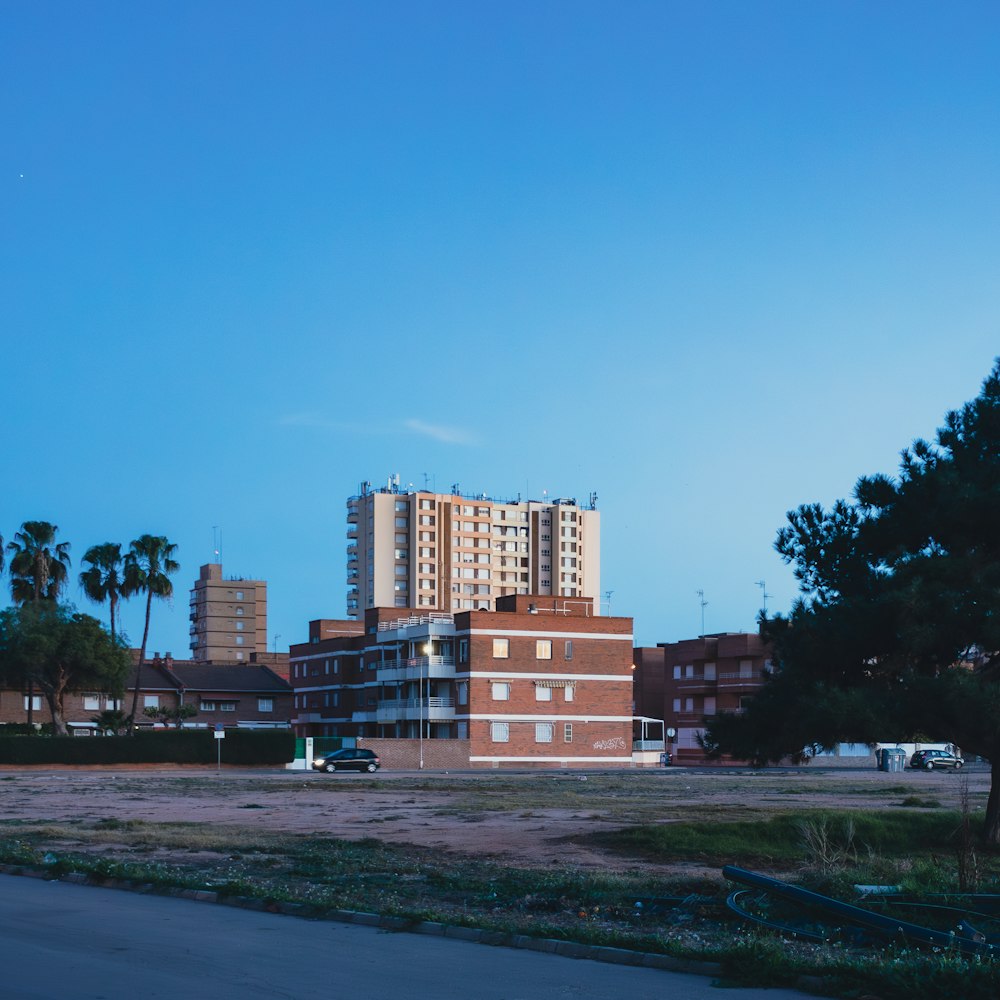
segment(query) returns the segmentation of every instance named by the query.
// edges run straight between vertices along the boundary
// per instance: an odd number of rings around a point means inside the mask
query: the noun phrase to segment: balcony
[[[455,678],[455,660],[453,656],[432,656],[387,660],[378,664],[377,679],[381,682],[396,682],[410,680]]]
[[[404,720],[450,721],[455,718],[455,707],[453,698],[428,697],[423,699],[404,699],[380,702],[377,711],[377,721],[383,723]]]
[[[356,559],[358,555],[358,547],[355,543],[347,546],[347,553],[348,559]]]
[[[358,537],[358,530],[356,526],[349,526],[346,533],[346,538],[349,540],[356,540]]]

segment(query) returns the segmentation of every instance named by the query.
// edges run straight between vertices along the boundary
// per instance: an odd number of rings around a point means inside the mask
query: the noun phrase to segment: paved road
[[[611,997],[653,996],[667,1000],[790,1000],[807,995],[788,990],[737,990],[720,993],[707,978],[601,963],[412,934],[391,934],[367,927],[299,919],[190,901],[0,875],[0,962],[3,970],[0,991],[6,1000],[133,1000],[137,997],[192,1000],[287,1000],[383,1000],[395,996],[413,1000],[561,1000],[607,1000]]]

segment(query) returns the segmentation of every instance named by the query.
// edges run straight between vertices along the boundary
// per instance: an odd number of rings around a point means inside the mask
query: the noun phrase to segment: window
[[[535,698],[537,702],[547,702],[552,700],[552,689],[548,687],[540,685],[536,685],[535,692]]]
[[[408,559],[408,550],[404,549],[396,548],[394,551],[394,558],[398,560],[404,560]]]
[[[237,651],[235,655],[236,660],[239,661],[244,659],[244,653],[241,651]]]
[[[235,627],[237,631],[240,631],[244,629],[244,622],[240,621],[235,622]]]
[[[269,713],[274,711],[274,703],[272,698],[258,698],[258,712],[263,713]]]
[[[465,682],[460,682],[456,685],[457,693],[457,699],[458,705],[463,706],[468,703],[468,684]]]
[[[201,701],[199,707],[199,711],[204,712],[216,712],[216,703],[213,701]]]
[[[678,697],[673,700],[673,711],[679,713],[681,710],[681,701]]]
[[[237,616],[243,616],[244,614],[244,609],[241,607],[237,607],[235,612]]]
[[[89,711],[100,711],[100,698],[98,694],[92,693],[85,693],[83,696],[83,709]]]
[[[493,658],[509,658],[509,639],[503,638],[493,638]]]
[[[145,708],[159,708],[159,699],[158,695],[144,695],[143,703]]]
[[[568,743],[572,743],[573,737],[573,727],[572,723],[565,723],[564,726],[564,742]]]
[[[425,515],[420,515],[419,520],[420,525],[425,526],[435,526],[435,516],[431,515],[423,514]]]
[[[421,499],[419,502],[419,508],[422,510],[428,510],[433,509],[433,502],[428,499]]]
[[[493,722],[491,725],[491,738],[492,742],[499,742],[504,743],[509,742],[509,724],[501,722]]]
[[[553,723],[536,723],[535,730],[535,742],[540,743],[551,743],[553,740]]]
[[[572,640],[566,640],[564,646],[564,658],[567,660],[573,660],[573,644]]]
[[[237,645],[243,645],[244,643],[244,636],[240,635],[239,635],[235,637],[235,641]]]
[[[681,673],[682,669],[680,665],[675,665],[673,668],[673,679],[677,680],[681,678]]]
[[[575,686],[572,684],[568,684],[564,689],[564,699],[566,702],[570,702],[574,701],[575,691]]]
[[[29,701],[31,711],[40,711],[42,706],[41,704],[42,700],[41,696],[31,696],[29,700],[29,696],[24,696],[24,710],[29,711]]]
[[[235,598],[236,596],[236,600],[240,601],[244,600],[244,592],[242,591],[236,591]]]
[[[395,528],[399,529],[403,529],[408,528],[408,519],[405,517],[396,517],[394,520],[394,524]]]
[[[536,640],[536,659],[550,660],[552,657],[552,640]]]
[[[218,702],[219,711],[224,712],[235,712],[237,703],[234,701]]]
[[[510,684],[507,682],[492,682],[491,687],[493,700],[509,700],[510,696]]]
[[[459,657],[458,655],[459,662],[468,662],[468,657],[469,643],[468,639],[460,639],[459,642]]]
[[[394,510],[398,512],[406,512],[408,508],[408,503],[404,500],[398,500],[394,502]]]

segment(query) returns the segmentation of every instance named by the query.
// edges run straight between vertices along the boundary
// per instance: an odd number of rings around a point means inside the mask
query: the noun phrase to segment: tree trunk
[[[53,735],[58,736],[68,736],[69,732],[65,721],[62,700],[62,691],[46,691],[45,696],[49,706],[51,714],[53,726]]]
[[[141,678],[141,668],[145,660],[151,612],[152,591],[147,589],[147,601],[144,628],[139,659],[136,670],[136,679],[133,694],[131,711],[129,716],[130,726],[130,734],[135,735],[135,722]]]
[[[998,776],[996,764],[991,763],[991,782],[986,811],[984,838],[987,844],[994,846],[1000,846],[1000,786],[998,786]],[[993,755],[990,762],[998,759]]]

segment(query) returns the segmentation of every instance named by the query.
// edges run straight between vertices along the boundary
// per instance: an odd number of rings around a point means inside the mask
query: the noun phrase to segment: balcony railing
[[[454,625],[454,618],[451,614],[433,612],[425,615],[411,616],[387,622],[378,622],[378,632],[398,630],[426,624]]]
[[[665,748],[665,742],[662,740],[633,740],[632,747],[634,751],[663,751]]]
[[[454,719],[454,698],[428,697],[423,699],[404,699],[380,702],[377,711],[377,722],[390,722],[398,719],[409,720],[421,718],[430,721],[441,721]]]
[[[409,680],[418,680],[422,678],[447,678],[455,676],[455,658],[451,656],[432,656],[386,660],[377,664],[379,681],[387,682]]]

